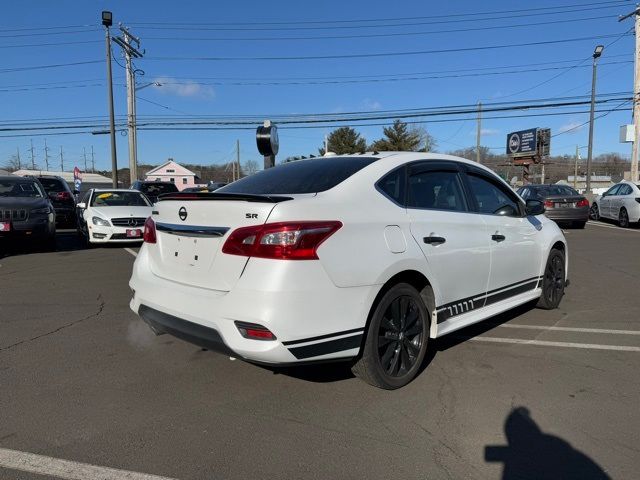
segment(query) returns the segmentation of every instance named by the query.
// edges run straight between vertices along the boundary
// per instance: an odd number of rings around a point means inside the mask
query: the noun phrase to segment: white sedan
[[[350,360],[355,374],[375,386],[392,390],[408,383],[419,371],[431,338],[439,337],[533,300],[545,309],[557,308],[563,296],[567,275],[567,242],[558,226],[543,215],[543,204],[536,200],[523,201],[505,182],[487,168],[461,158],[439,154],[378,152],[365,154],[311,159],[281,165],[242,179],[211,193],[175,193],[160,198],[145,226],[144,243],[136,259],[130,283],[134,294],[129,306],[158,334],[167,333],[191,342],[250,362],[274,365]]]
[[[78,231],[85,239],[87,243],[92,244],[111,242],[138,242],[142,240],[144,224],[147,218],[151,216],[153,208],[150,202],[140,191],[120,189],[91,189],[86,193],[81,202],[77,203],[78,215]]]
[[[636,223],[640,222],[640,187],[632,182],[628,181],[622,181],[612,187],[601,195],[597,197],[591,205],[590,216],[593,220],[598,220],[602,218],[612,219],[617,221],[620,227],[627,228],[632,223]]]

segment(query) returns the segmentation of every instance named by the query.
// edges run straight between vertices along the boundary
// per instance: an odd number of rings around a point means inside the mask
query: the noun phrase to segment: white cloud
[[[587,125],[582,122],[570,122],[564,125],[563,125],[558,129],[558,133],[565,133],[573,134],[578,132],[584,128]]]
[[[376,110],[380,110],[382,107],[381,103],[378,101],[367,98],[365,98],[361,103],[362,108],[369,110],[375,111]]]
[[[213,87],[195,82],[196,81],[185,79],[176,79],[169,77],[159,77],[153,80],[160,86],[154,84],[153,88],[160,93],[171,95],[176,95],[182,97],[191,97],[209,99],[213,98],[215,94]]]
[[[501,133],[501,130],[496,129],[484,128],[486,129],[481,129],[481,135],[486,136],[492,136],[497,135]],[[477,130],[473,130],[468,133],[471,135],[477,135]]]

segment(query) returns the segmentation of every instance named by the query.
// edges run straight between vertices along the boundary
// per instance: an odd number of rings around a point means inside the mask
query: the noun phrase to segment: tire
[[[430,315],[418,291],[409,284],[399,283],[388,290],[374,308],[370,321],[361,355],[352,368],[354,375],[373,386],[389,390],[400,388],[408,384],[418,374],[426,353],[430,324]]]
[[[542,284],[542,294],[537,304],[540,309],[551,310],[558,307],[564,295],[564,291],[566,283],[565,272],[565,254],[560,250],[556,249],[552,249],[549,255],[545,268]]]
[[[630,225],[629,218],[627,210],[624,207],[620,209],[620,210],[618,218],[618,225],[622,228],[628,228]]]
[[[578,222],[573,222],[573,227],[579,229],[584,229],[587,222],[584,222],[580,221]]]
[[[590,210],[589,215],[590,219],[595,220],[600,220],[599,208],[598,207],[597,203],[594,202],[591,207]]]

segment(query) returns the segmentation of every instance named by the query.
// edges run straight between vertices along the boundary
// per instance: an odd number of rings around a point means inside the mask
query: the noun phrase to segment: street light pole
[[[598,45],[595,49],[593,55],[592,84],[590,113],[589,130],[588,153],[587,164],[586,193],[591,193],[591,176],[592,158],[593,140],[594,120],[595,100],[597,65],[597,60],[602,54],[604,47],[603,45]]]
[[[112,169],[112,184],[113,188],[118,188],[117,158],[114,113],[113,91],[112,78],[111,51],[110,27],[112,24],[112,12],[108,11],[102,11],[102,23],[105,27],[106,54],[107,68],[108,95],[109,109],[110,133]]]

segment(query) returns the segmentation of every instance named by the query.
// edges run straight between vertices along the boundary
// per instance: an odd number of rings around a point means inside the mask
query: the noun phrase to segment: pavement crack
[[[0,348],[0,352],[8,351],[13,348],[51,335],[90,319],[97,317],[101,314],[105,306],[105,302],[102,297],[102,295],[98,295],[97,299],[99,302],[98,306],[97,311],[91,314],[86,316],[79,319],[74,320],[66,324],[60,326],[48,332],[26,339],[20,341],[5,347]]]

